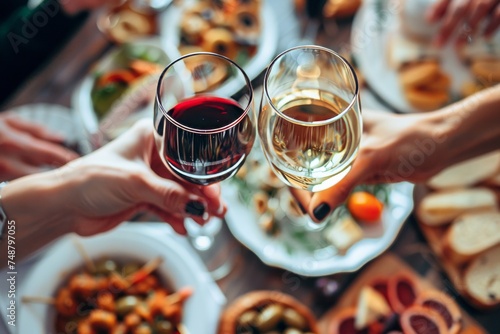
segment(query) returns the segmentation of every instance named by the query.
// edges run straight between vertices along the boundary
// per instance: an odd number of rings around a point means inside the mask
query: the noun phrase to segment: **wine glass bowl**
[[[356,75],[350,64],[338,54],[328,49],[317,46],[300,46],[288,50],[277,56],[267,69],[264,80],[264,91],[258,119],[258,131],[264,153],[273,170],[283,182],[292,187],[313,191],[319,191],[330,187],[340,181],[349,171],[358,151],[362,130],[361,109]]]
[[[250,80],[242,69],[230,59],[215,53],[199,52],[183,56],[169,64],[160,76],[156,95],[154,121],[156,146],[163,163],[173,174],[186,181],[200,185],[207,185],[221,181],[234,175],[243,164],[252,147],[255,137],[255,122],[253,114],[253,92]]]

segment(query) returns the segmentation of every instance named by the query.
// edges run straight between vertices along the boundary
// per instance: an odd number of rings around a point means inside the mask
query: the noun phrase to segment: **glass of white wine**
[[[357,154],[362,132],[361,108],[357,78],[352,66],[340,55],[329,49],[320,46],[306,45],[289,49],[277,56],[268,67],[264,80],[264,90],[258,120],[258,130],[263,151],[272,169],[283,182],[289,186],[313,192],[324,190],[339,182],[349,172]],[[309,221],[309,229],[319,229],[325,226],[326,218],[319,224]]]

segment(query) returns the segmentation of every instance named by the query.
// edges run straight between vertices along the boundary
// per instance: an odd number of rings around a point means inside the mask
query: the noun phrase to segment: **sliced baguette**
[[[497,202],[495,193],[491,190],[487,188],[477,187],[478,188],[445,190],[431,193],[425,196],[418,206],[417,213],[419,220],[423,223],[432,226],[437,226],[447,224],[465,212],[484,211],[497,210]]]
[[[467,187],[476,184],[493,176],[500,166],[500,151],[496,151],[491,153],[459,163],[444,170],[429,180],[427,185],[435,189],[443,189]]]
[[[478,212],[476,213],[469,213],[459,216],[452,224],[448,230],[445,237],[445,252],[448,258],[457,264],[462,264],[492,247],[500,244],[500,212]]]
[[[475,258],[465,270],[464,279],[465,290],[470,297],[479,307],[486,308],[492,307],[500,304],[500,246],[496,246]]]

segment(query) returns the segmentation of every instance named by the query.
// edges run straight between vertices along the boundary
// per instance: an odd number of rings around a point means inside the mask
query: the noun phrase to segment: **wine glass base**
[[[217,281],[227,276],[232,271],[236,255],[234,250],[227,250],[224,233],[220,233],[223,226],[223,220],[216,218],[212,218],[208,223],[202,226],[190,219],[186,219],[185,226],[188,233],[188,239],[199,256],[213,279]]]

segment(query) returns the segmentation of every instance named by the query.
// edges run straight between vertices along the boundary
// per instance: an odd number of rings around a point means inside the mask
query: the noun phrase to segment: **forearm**
[[[72,231],[72,221],[71,216],[68,212],[69,209],[64,202],[64,179],[57,170],[21,178],[11,182],[2,189],[2,204],[7,216],[7,221],[14,221],[10,224],[15,226],[15,231],[12,235],[15,239],[16,262],[22,259],[63,235]],[[8,239],[5,235],[1,242],[0,268],[7,265],[7,247]]]
[[[500,84],[495,87],[485,90],[459,102],[442,109],[429,115],[421,126],[424,130],[428,132],[428,136],[435,141],[437,148],[435,161],[439,164],[441,169],[457,163],[492,151],[500,148]]]

